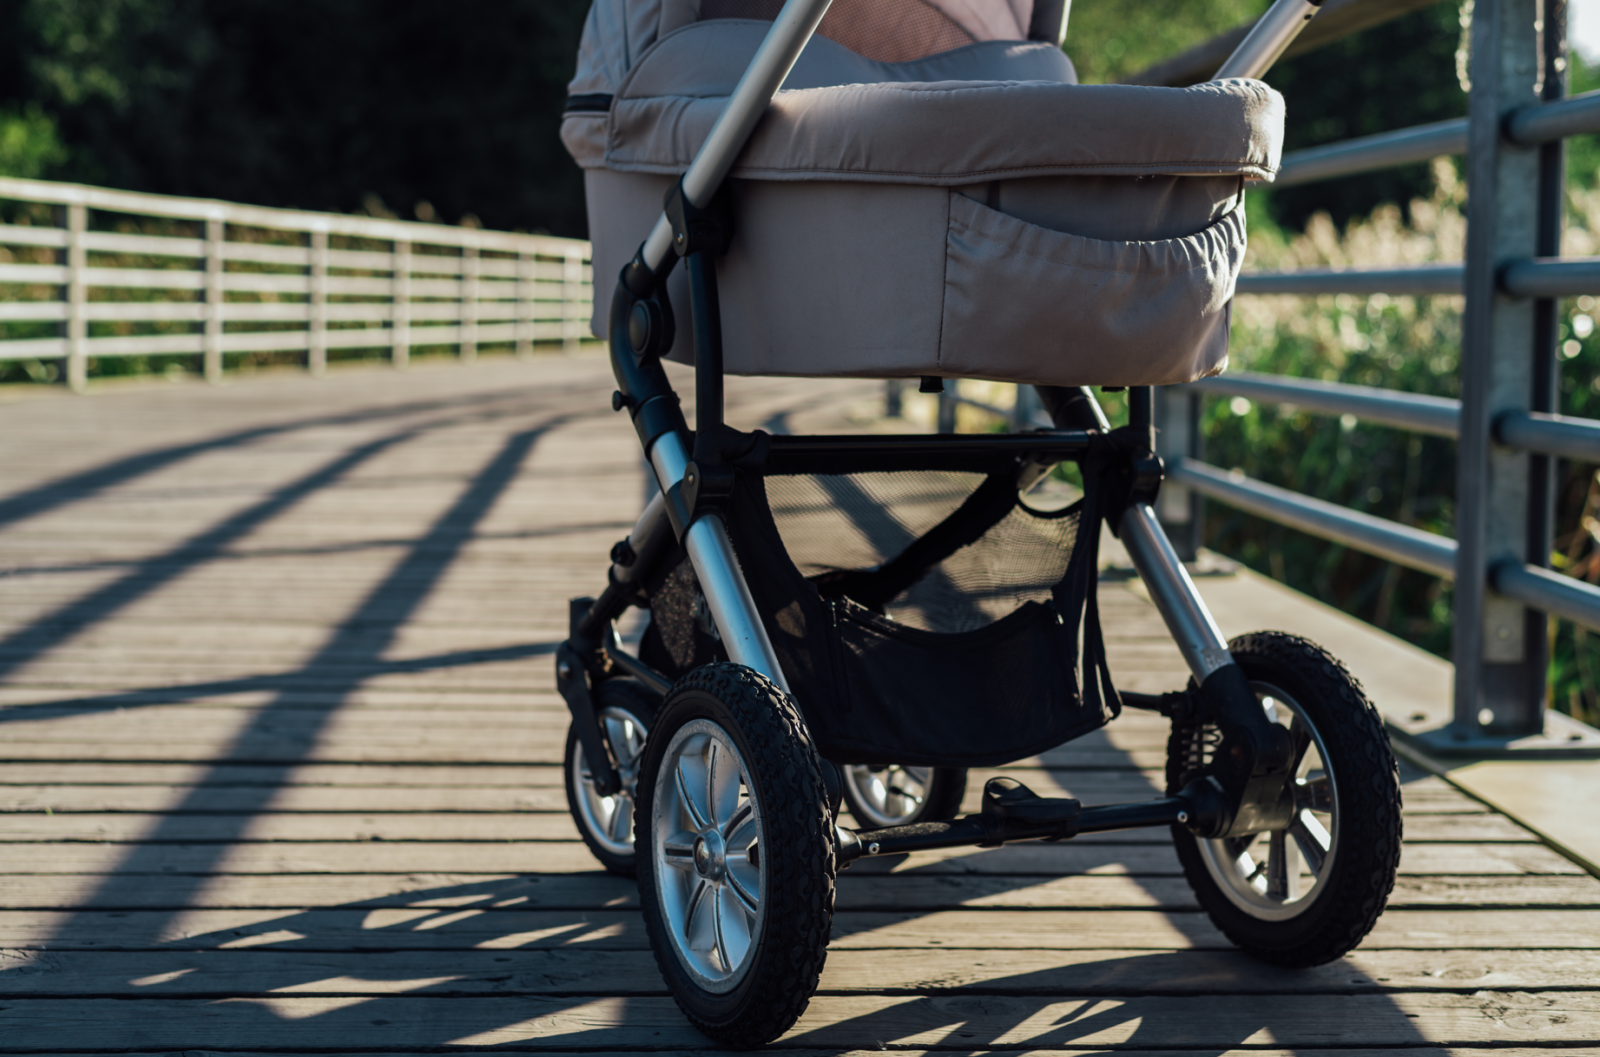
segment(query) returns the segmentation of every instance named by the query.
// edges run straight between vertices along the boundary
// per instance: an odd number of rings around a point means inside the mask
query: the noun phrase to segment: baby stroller
[[[586,843],[609,870],[637,873],[644,920],[658,964],[682,1011],[708,1035],[734,1045],[763,1044],[791,1027],[815,990],[829,939],[836,873],[860,857],[1168,826],[1189,882],[1216,925],[1242,949],[1279,966],[1319,965],[1349,951],[1372,929],[1392,887],[1401,847],[1399,774],[1378,715],[1342,664],[1308,641],[1272,631],[1224,641],[1152,512],[1163,470],[1153,451],[1152,386],[1193,380],[1225,366],[1230,302],[1245,247],[1243,185],[1273,178],[1281,147],[1283,100],[1257,77],[1317,10],[1309,0],[1279,0],[1213,82],[1187,89],[1079,85],[1063,51],[1065,0],[629,0],[627,0],[594,0],[562,135],[585,171],[596,278],[621,276],[609,300],[596,296],[595,333],[609,340],[618,411],[627,410],[661,490],[616,548],[603,594],[571,602],[570,637],[557,652],[557,684],[572,713],[565,767],[570,808]],[[736,431],[723,420],[724,373],[921,379],[925,391],[963,376],[1033,385],[1055,428],[1006,434],[808,436]],[[1098,807],[1037,795],[1012,778],[990,779],[977,813],[957,818],[968,767],[1012,763],[1102,727],[1129,706],[1171,719],[1164,798]],[[1095,601],[1101,523],[1118,533],[1194,676],[1188,685],[1159,695],[1117,693],[1108,670]],[[1029,503],[1029,491],[1059,462],[1081,466],[1082,500],[1054,512]],[[660,361],[694,365],[697,422],[691,433]],[[1128,387],[1129,423],[1113,430],[1087,386]],[[629,606],[649,608],[651,621],[635,653],[624,648],[614,626]]]

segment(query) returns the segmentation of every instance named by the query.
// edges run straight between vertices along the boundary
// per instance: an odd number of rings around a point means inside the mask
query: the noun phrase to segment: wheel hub
[[[712,881],[720,881],[725,872],[725,859],[726,849],[722,838],[713,830],[702,834],[694,841],[693,854],[695,869],[700,876]]]

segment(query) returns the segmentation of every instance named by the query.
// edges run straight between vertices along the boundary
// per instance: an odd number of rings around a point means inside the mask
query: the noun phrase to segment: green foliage
[[[1065,50],[1074,62],[1082,83],[1106,83],[1118,81],[1171,56],[1258,16],[1269,7],[1269,0],[1106,0],[1077,0],[1072,4]]]
[[[1456,54],[1461,42],[1459,3],[1442,1],[1276,66],[1265,78],[1283,93],[1287,102],[1286,152],[1461,116],[1466,113],[1466,98],[1457,73]],[[1341,227],[1352,219],[1366,216],[1382,203],[1396,203],[1405,208],[1411,200],[1428,196],[1432,189],[1429,167],[1425,163],[1277,191],[1268,206],[1275,220],[1287,227],[1302,229],[1314,213],[1325,212]]]
[[[506,0],[459,11],[415,0],[11,0],[0,8],[0,107],[20,112],[31,103],[53,120],[69,153],[44,159],[47,176],[142,190],[351,213],[382,202],[405,215],[429,211],[451,223],[473,214],[489,227],[585,234],[581,176],[559,144],[558,126],[587,0]]]
[[[35,102],[18,109],[0,109],[0,176],[39,178],[66,160],[67,155],[54,123]]]

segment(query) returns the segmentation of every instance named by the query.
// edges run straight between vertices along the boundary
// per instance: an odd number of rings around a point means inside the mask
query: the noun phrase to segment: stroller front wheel
[[[1305,639],[1267,631],[1236,638],[1229,645],[1269,719],[1289,729],[1296,754],[1291,783],[1296,809],[1286,829],[1212,840],[1198,838],[1182,827],[1173,827],[1176,848],[1186,876],[1199,901],[1217,927],[1243,950],[1272,964],[1303,968],[1331,961],[1353,949],[1373,927],[1392,889],[1400,857],[1401,803],[1398,768],[1379,715],[1349,671],[1326,651]],[[1181,790],[1209,761],[1220,735],[1211,723],[1175,724],[1168,746],[1168,790]]]
[[[746,667],[717,662],[692,671],[675,686],[663,706],[644,752],[636,806],[641,910],[657,964],[680,1009],[706,1035],[733,1046],[758,1046],[783,1034],[802,1014],[820,978],[831,928],[835,871],[833,825],[820,763],[795,705],[776,685]]]

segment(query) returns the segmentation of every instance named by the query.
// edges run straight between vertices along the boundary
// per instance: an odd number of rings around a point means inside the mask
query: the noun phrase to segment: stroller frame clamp
[[[1226,641],[1154,514],[1163,468],[1155,450],[1151,387],[1128,386],[1128,425],[1114,430],[1087,387],[1035,386],[1054,429],[1002,434],[770,436],[727,426],[718,261],[728,250],[738,212],[723,188],[733,163],[828,9],[830,0],[788,0],[638,252],[621,271],[609,310],[609,354],[617,386],[612,408],[627,411],[659,489],[627,538],[615,546],[604,592],[570,602],[568,638],[557,651],[557,686],[573,718],[567,761],[568,796],[586,841],[601,854],[577,805],[585,795],[628,813],[634,856],[600,855],[609,869],[637,872],[651,947],[679,1007],[706,1033],[737,1046],[769,1042],[797,1019],[820,975],[836,873],[856,860],[962,846],[986,847],[1142,827],[1170,826],[1187,876],[1214,921],[1240,946],[1278,965],[1318,965],[1354,947],[1381,914],[1398,862],[1398,776],[1376,713],[1342,665],[1309,642],[1273,632]],[[867,654],[880,642],[903,658],[966,650],[1041,659],[1020,697],[1062,674],[1047,700],[1088,713],[1044,748],[1098,728],[1126,704],[1172,720],[1165,797],[1088,807],[1073,798],[1040,796],[1010,777],[989,779],[978,812],[955,818],[968,765],[993,765],[1041,752],[1035,741],[1006,743],[1011,751],[951,745],[949,754],[840,737],[840,715],[861,722],[881,688]],[[1018,498],[1063,460],[1083,467],[1084,500],[1068,510],[1071,560],[1054,592],[974,631],[910,630],[886,614],[885,604],[1018,511]],[[785,559],[779,576],[756,560],[783,548],[767,506],[765,480],[914,474],[981,475],[984,482],[938,522],[882,549],[883,563],[801,578]],[[1188,687],[1155,696],[1112,689],[1095,609],[1097,539],[1102,520],[1119,537],[1192,675]],[[1279,0],[1225,68],[1231,77],[1260,74],[1318,8],[1311,0]],[[662,364],[678,333],[667,279],[682,259],[695,357],[696,423],[692,432]],[[661,624],[668,594],[676,599],[672,663],[623,647],[614,625],[630,606],[650,607]],[[637,688],[625,707],[604,705],[613,683]],[[1250,857],[1258,837],[1271,846],[1259,863]],[[841,796],[857,825],[840,825]],[[874,781],[878,811],[861,799]]]

